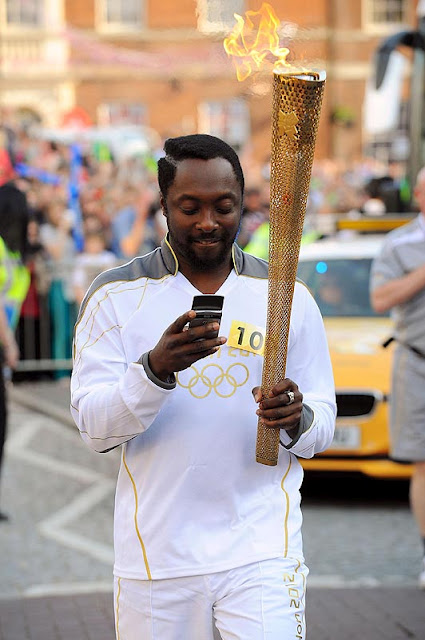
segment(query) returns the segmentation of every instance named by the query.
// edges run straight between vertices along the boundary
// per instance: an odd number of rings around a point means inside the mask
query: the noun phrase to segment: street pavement
[[[47,381],[16,384],[9,389],[10,407],[9,433],[2,477],[2,509],[11,515],[10,522],[0,524],[0,640],[114,640],[112,585],[113,543],[112,532],[114,488],[119,464],[119,451],[115,450],[106,455],[95,454],[84,445],[69,415],[69,389],[62,383]],[[309,640],[358,640],[425,640],[425,592],[418,591],[416,584],[421,549],[407,503],[402,497],[388,503],[373,496],[344,499],[343,495],[330,495],[328,500],[312,492],[303,499],[305,552],[310,571],[307,595],[307,627]]]

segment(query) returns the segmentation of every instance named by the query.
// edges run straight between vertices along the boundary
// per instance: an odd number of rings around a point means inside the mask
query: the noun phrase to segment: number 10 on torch
[[[267,320],[262,379],[262,395],[268,397],[274,385],[285,376],[290,319],[302,233],[309,189],[318,125],[325,81],[325,72],[313,71],[286,73],[281,68],[273,72],[272,139],[271,150],[270,203],[269,272]],[[256,462],[272,466],[277,464],[279,448],[280,430],[264,427],[260,418],[257,429]]]

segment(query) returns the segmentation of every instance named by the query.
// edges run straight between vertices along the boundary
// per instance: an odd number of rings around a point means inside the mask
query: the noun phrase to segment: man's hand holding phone
[[[213,354],[226,342],[226,338],[218,335],[219,331],[223,296],[204,295],[206,296],[195,296],[192,309],[175,320],[166,330],[157,344],[149,354],[149,366],[158,378],[165,381],[176,372],[186,369],[198,360]]]

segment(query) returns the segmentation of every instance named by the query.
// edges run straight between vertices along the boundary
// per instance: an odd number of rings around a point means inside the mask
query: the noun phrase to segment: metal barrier
[[[58,370],[71,370],[72,366],[72,359],[21,359],[16,368],[16,372],[46,372]]]
[[[21,315],[16,332],[16,338],[20,351],[20,358],[16,368],[16,373],[28,373],[66,371],[71,371],[72,365],[72,359],[70,355],[72,351],[72,342],[71,329],[69,332],[69,336],[62,345],[55,344],[54,327],[52,320],[52,315],[47,295],[39,298],[39,315]],[[75,310],[71,308],[65,324],[72,328],[75,321]]]

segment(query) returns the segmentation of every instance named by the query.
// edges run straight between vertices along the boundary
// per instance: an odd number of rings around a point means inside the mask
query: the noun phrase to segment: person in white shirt
[[[396,344],[392,366],[392,382],[390,400],[390,438],[392,458],[403,463],[412,462],[413,470],[410,485],[410,504],[422,540],[424,553],[417,585],[425,590],[425,381],[425,166],[418,173],[414,190],[414,195],[420,210],[416,218],[389,233],[385,240],[381,251],[372,264],[370,284],[372,306],[379,314],[391,310],[394,323],[394,337]]]
[[[84,251],[76,256],[74,268],[72,274],[72,282],[74,294],[76,302],[80,305],[91,283],[97,275],[110,268],[117,265],[118,261],[115,255],[110,251],[106,249],[106,243],[103,231],[97,230],[86,231],[84,238]]]
[[[300,494],[303,472],[297,457],[311,457],[331,444],[336,412],[333,378],[322,318],[312,297],[303,283],[296,282],[291,318],[286,377],[277,383],[268,399],[260,391],[263,358],[260,347],[264,341],[267,311],[267,262],[244,253],[235,243],[240,223],[244,184],[243,172],[234,149],[216,137],[198,134],[167,140],[157,169],[161,201],[169,232],[159,248],[96,277],[82,304],[75,329],[74,362],[71,385],[71,410],[85,442],[100,453],[121,445],[122,455],[115,500],[115,610],[117,639],[200,640],[242,638],[251,640],[305,637],[305,590],[307,571],[302,552]],[[281,431],[281,447],[278,464],[272,468],[255,462],[255,443],[259,415],[266,426]],[[222,320],[191,328],[187,325],[196,315],[191,308],[194,295],[215,294],[224,296]]]

